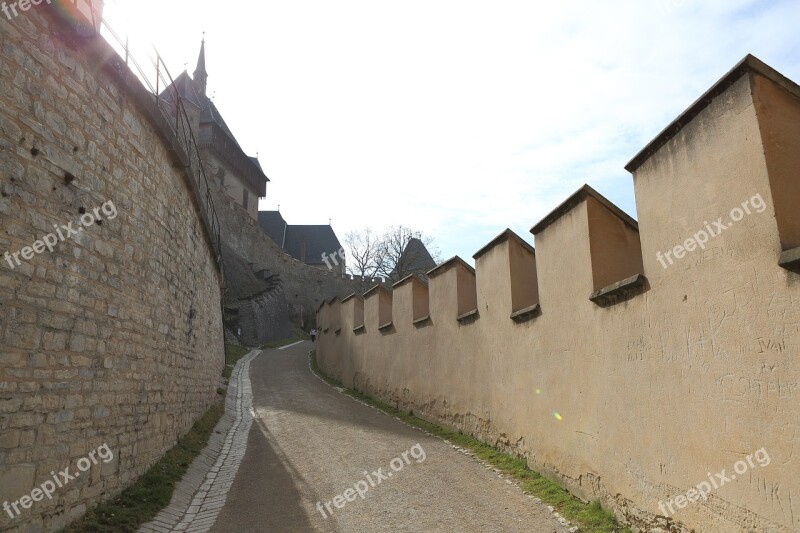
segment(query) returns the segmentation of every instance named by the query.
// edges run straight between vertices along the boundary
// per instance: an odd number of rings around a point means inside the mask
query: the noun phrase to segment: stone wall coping
[[[742,59],[736,65],[665,128],[643,149],[626,164],[624,168],[631,173],[635,172],[640,166],[687,125],[718,96],[724,92],[740,78],[748,72],[758,74],[772,81],[796,97],[800,98],[800,86],[751,54],[748,54]]]
[[[796,273],[800,274],[800,247],[796,247],[782,252],[779,259],[779,264],[781,267]]]
[[[457,321],[461,323],[471,323],[480,318],[477,308],[457,316]]]
[[[514,240],[520,244],[533,255],[535,255],[535,250],[533,246],[528,243],[521,237],[509,228],[507,228],[491,241],[472,256],[476,260],[498,245],[509,240],[509,239]]]
[[[541,308],[538,303],[531,306],[518,310],[514,312],[510,315],[510,319],[518,323],[522,323],[530,320],[536,317],[541,314]]]
[[[412,324],[416,327],[420,327],[423,325],[425,325],[431,321],[430,315],[427,315],[414,320],[413,319]]]
[[[550,225],[587,199],[587,198],[592,197],[635,231],[638,232],[638,222],[587,184],[584,185],[552,211],[539,222],[531,228],[530,232],[535,235],[539,234]]]
[[[415,280],[427,287],[427,284],[416,274],[412,273],[393,284],[392,287],[394,289],[411,282]]]
[[[633,294],[644,286],[646,279],[643,274],[637,274],[635,275],[610,285],[595,292],[590,296],[590,300],[599,305],[604,306],[610,305],[617,302],[620,298],[624,298]]]
[[[429,279],[435,277],[444,273],[449,270],[456,265],[460,265],[467,269],[470,273],[475,274],[475,270],[472,266],[465,262],[460,256],[455,256],[450,259],[439,265],[428,272],[427,275]]]
[[[345,303],[350,300],[353,299],[358,299],[363,301],[364,298],[360,295],[358,293],[354,292],[343,299],[342,298],[341,303]]]
[[[382,285],[378,284],[369,289],[368,291],[364,293],[363,298],[366,299],[372,296],[381,290],[385,292],[390,294],[390,291],[387,289]]]

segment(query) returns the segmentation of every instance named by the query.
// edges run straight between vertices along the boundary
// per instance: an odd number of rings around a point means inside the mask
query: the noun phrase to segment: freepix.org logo
[[[17,2],[13,2],[9,5],[5,1],[0,4],[0,9],[6,16],[8,20],[11,20],[19,15],[18,8],[20,12],[26,12],[33,6],[37,6],[45,2],[50,5],[52,4],[51,0],[20,0]]]
[[[358,496],[363,500],[370,489],[376,487],[393,476],[393,474],[401,471],[407,465],[412,464],[411,457],[418,463],[422,463],[428,457],[419,442],[389,462],[390,470],[384,472],[382,467],[371,473],[364,471],[365,479],[359,480],[350,488],[345,489],[343,493],[335,496],[330,500],[325,502],[319,501],[316,505],[316,509],[326,519],[334,513],[332,506],[338,509],[343,509],[348,502],[354,502]]]
[[[101,210],[107,220],[114,220],[118,215],[116,207],[112,201],[107,201],[100,207],[94,209],[92,213],[88,212],[83,213],[78,224],[71,222],[65,226],[53,225],[56,232],[47,234],[40,240],[35,241],[32,245],[13,253],[5,252],[4,257],[9,266],[12,270],[21,265],[20,256],[27,261],[33,260],[34,254],[40,254],[47,250],[52,253],[57,244],[82,232],[95,224],[102,224]]]
[[[342,247],[338,251],[333,254],[329,255],[325,251],[321,255],[322,260],[328,268],[329,270],[333,270],[334,266],[339,266],[339,263],[337,259],[337,255],[341,260],[343,264],[345,260],[345,251]],[[333,265],[329,262],[332,261]]]
[[[708,481],[702,481],[694,487],[690,488],[684,493],[678,495],[666,502],[662,501],[657,502],[659,509],[663,515],[668,517],[675,512],[675,507],[682,509],[691,503],[697,502],[701,497],[704,501],[708,499],[708,494],[737,479],[737,475],[741,476],[755,466],[753,458],[761,468],[769,466],[772,460],[764,447],[747,456],[744,460],[737,461],[734,465],[734,474],[727,475],[725,469],[712,475],[711,471],[707,473]]]
[[[710,239],[715,238],[741,221],[748,215],[755,213],[763,213],[768,207],[760,193],[741,203],[741,207],[734,207],[729,214],[730,223],[721,217],[709,224],[708,220],[704,222],[705,228],[700,230],[681,244],[677,245],[672,249],[656,253],[656,258],[665,270],[676,261],[684,258],[688,254],[698,249],[704,250]]]
[[[103,444],[95,450],[89,452],[88,456],[80,458],[77,462],[77,471],[71,473],[69,467],[57,473],[53,471],[49,472],[52,478],[45,481],[38,487],[33,489],[30,494],[21,497],[14,502],[3,501],[3,509],[13,520],[22,513],[21,509],[30,509],[35,502],[40,502],[46,498],[52,500],[54,492],[61,488],[90,470],[101,461],[106,464],[114,460],[114,454],[107,444]]]

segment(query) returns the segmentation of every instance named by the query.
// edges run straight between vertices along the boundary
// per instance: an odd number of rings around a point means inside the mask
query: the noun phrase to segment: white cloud
[[[670,0],[548,3],[540,2],[409,1],[401,3],[308,0],[302,2],[240,1],[223,8],[218,1],[117,1],[108,7],[108,19],[154,40],[175,76],[187,61],[193,72],[202,30],[206,32],[210,92],[241,144],[250,154],[260,150],[262,164],[272,180],[264,208],[280,205],[285,217],[294,223],[326,223],[330,217],[338,234],[368,225],[379,229],[396,223],[419,228],[434,237],[445,255],[469,256],[507,225],[523,233],[582,183],[588,182],[633,214],[633,186],[622,166],[656,134],[749,51],[793,79],[800,79],[800,54],[795,43],[800,7],[797,2]]]

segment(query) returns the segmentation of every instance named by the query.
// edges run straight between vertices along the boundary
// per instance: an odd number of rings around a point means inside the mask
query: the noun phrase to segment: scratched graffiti
[[[756,340],[758,344],[758,354],[773,353],[784,353],[786,350],[786,341],[782,339],[775,340],[775,339],[759,337]]]

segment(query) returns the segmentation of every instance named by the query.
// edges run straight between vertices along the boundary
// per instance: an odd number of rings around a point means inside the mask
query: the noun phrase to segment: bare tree
[[[424,276],[426,272],[440,262],[438,250],[432,245],[432,239],[421,232],[404,226],[394,226],[379,237],[370,228],[346,234],[344,241],[349,251],[348,271],[352,274],[368,278],[381,277],[397,281],[413,273]]]
[[[438,251],[430,252],[428,248],[432,246],[432,238],[425,236],[422,232],[401,225],[391,227],[383,236],[381,240],[383,260],[378,271],[380,275],[396,282],[411,274],[417,274],[423,276],[438,263]]]
[[[373,232],[369,227],[359,231],[352,231],[346,234],[344,239],[345,245],[348,250],[348,262],[347,269],[349,273],[355,276],[360,276],[365,279],[371,279],[379,275],[380,265],[383,260],[383,249],[380,237]],[[362,291],[366,289],[369,283],[364,283]]]

